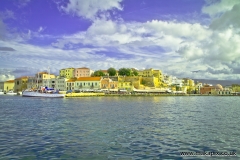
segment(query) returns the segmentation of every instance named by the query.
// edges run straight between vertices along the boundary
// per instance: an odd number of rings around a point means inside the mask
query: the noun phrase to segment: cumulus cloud
[[[231,10],[229,10],[224,13],[218,18],[213,20],[211,24],[210,23],[210,28],[214,30],[219,29],[224,30],[222,29],[231,28],[236,28],[240,29],[240,17],[239,19],[240,11],[240,2],[239,0],[239,4],[234,5]]]
[[[65,5],[61,5],[60,8],[63,11],[69,14],[75,15],[89,19],[93,20],[96,19],[101,13],[101,16],[106,17],[104,18],[108,17],[107,15],[108,11],[116,9],[118,10],[122,10],[122,7],[120,3],[123,0],[110,0],[112,1],[106,0],[100,0],[102,1],[96,0],[70,0],[68,1],[70,2]]]
[[[214,17],[218,17],[227,11],[228,11],[232,9],[234,5],[239,4],[240,4],[240,1],[238,0],[222,0],[218,1],[209,1],[212,3],[209,3],[206,7],[205,5],[202,9],[202,12],[209,15],[214,18]]]
[[[58,69],[69,67],[78,67],[85,66],[95,70],[98,69],[106,69],[112,66],[118,69],[123,67],[150,68],[160,69],[165,73],[180,77],[198,78],[231,79],[235,79],[240,78],[239,72],[240,64],[240,39],[237,15],[239,12],[239,5],[233,1],[229,3],[222,1],[213,3],[220,8],[215,8],[212,3],[204,7],[203,12],[215,18],[209,27],[198,23],[191,23],[175,21],[152,20],[145,22],[125,22],[122,20],[112,20],[106,17],[106,14],[101,18],[97,18],[101,13],[110,13],[109,11],[115,9],[122,10],[121,0],[105,1],[100,2],[93,0],[86,1],[80,0],[71,0],[64,5],[60,5],[62,11],[89,19],[93,20],[91,25],[86,31],[82,31],[69,35],[62,36],[52,43],[51,46],[44,46],[40,47],[23,43],[19,43],[19,41],[8,42],[0,41],[0,46],[7,46],[16,49],[14,58],[9,51],[6,55],[0,55],[3,63],[0,64],[5,67],[10,67],[10,64],[15,64],[19,67],[36,66],[30,70],[35,72],[47,69],[46,66],[50,66],[51,70],[58,75]],[[41,25],[36,32],[29,30],[29,32],[24,34],[26,40],[36,37],[45,36],[39,33],[45,30]],[[201,72],[193,73],[192,70],[201,70]],[[0,22],[0,34],[1,32],[1,20]],[[11,74],[17,75],[16,71]],[[228,6],[227,8],[223,4]]]
[[[14,75],[6,74],[0,74],[0,82],[5,82],[3,81],[11,80],[15,79],[15,76]]]
[[[185,45],[179,48],[181,49],[177,50],[177,52],[188,60],[194,60],[202,58],[204,58],[205,54],[204,56],[204,51],[200,48],[196,46],[193,44],[189,44]]]

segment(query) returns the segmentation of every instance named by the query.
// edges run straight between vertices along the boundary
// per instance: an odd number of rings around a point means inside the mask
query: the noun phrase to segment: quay
[[[236,95],[220,95],[204,94],[161,94],[147,93],[141,94],[137,93],[139,94],[133,93],[131,94],[127,93],[129,94],[124,94],[110,93],[112,94],[106,93],[104,93],[100,92],[102,93],[86,92],[82,92],[78,93],[69,93],[65,94],[65,97],[85,97],[102,96],[114,97],[117,96],[130,96],[134,97],[143,96],[238,96]]]

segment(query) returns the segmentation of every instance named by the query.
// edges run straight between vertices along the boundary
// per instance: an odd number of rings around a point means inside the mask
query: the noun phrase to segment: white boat
[[[21,95],[22,95],[22,92],[19,92],[16,94]]]
[[[6,93],[8,95],[17,95],[17,93],[16,93],[11,90]]]
[[[0,95],[3,95],[4,94],[3,90],[0,90]]]
[[[22,96],[27,97],[39,97],[54,98],[64,98],[65,96],[65,94],[60,94],[58,90],[54,90],[53,88],[44,87],[40,87],[42,88],[36,90],[32,89],[28,89],[22,92]],[[39,74],[37,78],[37,84],[38,82]],[[50,70],[49,68],[49,72],[48,74],[50,75]],[[50,80],[50,76],[48,77]]]
[[[65,96],[65,94],[60,94],[60,93],[53,90],[48,90],[42,91],[44,90],[26,90],[22,92],[22,96],[27,97],[40,97],[55,98],[64,98]]]

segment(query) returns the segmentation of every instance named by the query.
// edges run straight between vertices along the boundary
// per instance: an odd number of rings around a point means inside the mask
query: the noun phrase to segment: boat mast
[[[49,86],[50,74],[50,68],[48,67],[49,74],[48,75],[48,87],[51,87]]]
[[[38,88],[38,81],[39,77],[39,73],[38,71],[37,82],[37,90]]]

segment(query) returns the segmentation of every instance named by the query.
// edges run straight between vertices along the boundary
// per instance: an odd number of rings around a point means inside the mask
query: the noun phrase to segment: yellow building
[[[26,89],[27,89],[28,77],[26,76],[22,77],[21,77],[14,80],[15,82],[14,88],[14,92],[19,92],[20,90],[20,92]]]
[[[48,79],[56,78],[57,77],[53,74],[49,74],[48,72],[40,72],[39,75],[39,79],[45,80]]]
[[[4,91],[9,92],[7,91],[14,90],[14,86],[15,82],[14,84],[15,81],[13,80],[7,80],[9,81],[5,81],[4,84]]]
[[[191,93],[195,93],[196,92],[195,83],[194,85],[194,80],[188,78],[184,78],[183,80],[183,84],[186,89],[186,92],[190,94]]]
[[[143,77],[143,81],[142,84],[145,85],[145,84],[148,86],[159,88],[163,87],[166,85],[163,82],[163,75],[161,71],[162,70],[155,70],[151,68],[149,69],[142,70],[140,71],[136,71],[138,72],[138,76],[142,76]],[[149,79],[150,78],[144,78],[147,77],[153,77]],[[148,83],[148,85],[147,84]]]
[[[124,76],[119,76],[118,79],[118,88],[119,90],[123,90],[132,91],[134,87],[134,84],[136,88],[138,88],[140,84],[139,77],[131,76],[132,77]]]
[[[65,69],[61,69],[59,72],[60,77],[64,77],[68,79],[74,78],[75,76],[75,68],[67,68]]]

